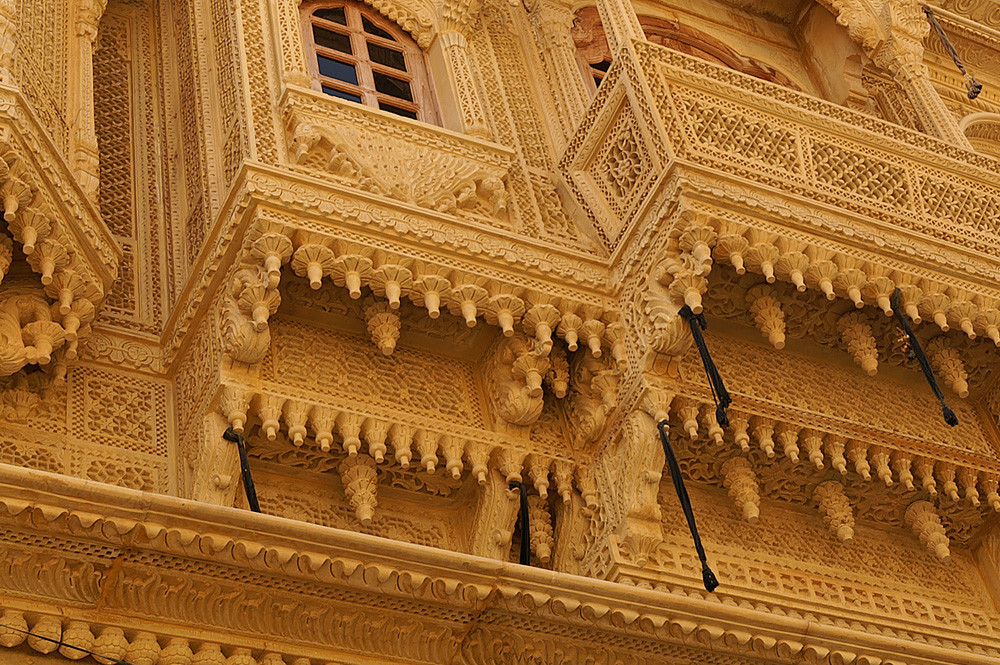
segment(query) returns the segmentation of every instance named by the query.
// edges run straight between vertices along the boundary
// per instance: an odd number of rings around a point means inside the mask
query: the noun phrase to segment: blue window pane
[[[339,90],[328,86],[323,86],[322,89],[325,94],[358,103],[362,103],[362,98],[357,95]]]
[[[416,112],[411,110],[400,108],[384,102],[379,102],[379,108],[382,110],[406,117],[416,120],[417,116]]]
[[[352,54],[350,36],[315,26],[313,27],[314,41],[317,46],[329,48],[345,53]]]
[[[339,8],[320,9],[315,11],[314,14],[316,17],[338,23],[342,25],[347,25],[345,11],[343,7],[337,7]]]
[[[375,87],[378,92],[409,101],[413,101],[412,93],[408,82],[388,76],[379,72],[373,72]]]
[[[354,66],[323,56],[318,56],[319,71],[321,75],[339,80],[355,85],[358,83],[357,73]]]
[[[394,37],[386,31],[378,27],[366,17],[362,17],[364,31],[370,34],[395,41]]]

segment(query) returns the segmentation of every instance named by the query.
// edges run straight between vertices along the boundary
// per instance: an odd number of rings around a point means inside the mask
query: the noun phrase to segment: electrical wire
[[[701,541],[690,500],[677,459],[670,442],[668,433],[669,423],[666,419],[656,424],[659,434],[674,487],[689,527],[702,568],[703,583],[706,590],[712,593],[719,585],[719,581],[707,562],[707,557]]]
[[[128,661],[98,654],[85,648],[71,645],[61,640],[40,635],[31,631],[4,624],[0,624],[0,628],[16,631],[25,635],[64,647],[78,651],[91,656],[100,661],[106,661],[116,665],[132,665]]]
[[[946,52],[952,59],[954,63],[963,75],[968,94],[968,98],[972,100],[976,99],[982,90],[983,85],[979,82],[967,71],[956,50],[945,32],[943,28],[937,20],[932,8],[924,4],[922,8],[931,26],[940,40]]]

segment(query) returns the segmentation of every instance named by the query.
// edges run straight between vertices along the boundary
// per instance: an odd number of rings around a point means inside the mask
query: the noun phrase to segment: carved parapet
[[[953,144],[949,146],[864,115],[781,86],[763,84],[724,70],[707,67],[699,59],[642,39],[621,54],[628,64],[613,69],[602,81],[600,103],[591,105],[559,164],[579,203],[591,215],[609,250],[636,262],[650,226],[665,232],[676,220],[665,213],[690,194],[690,200],[723,197],[722,210],[744,205],[761,210],[773,205],[782,208],[782,220],[765,222],[771,235],[793,237],[805,246],[783,247],[773,238],[753,238],[711,221],[718,237],[712,250],[713,258],[738,270],[761,273],[767,281],[783,280],[795,286],[887,310],[892,285],[919,284],[921,275],[894,274],[918,244],[930,254],[944,242],[964,249],[937,254],[931,261],[944,268],[933,280],[951,281],[942,276],[957,271],[970,272],[969,285],[992,271],[983,255],[1000,256],[1000,243],[978,223],[986,201],[999,201],[1000,195],[989,160],[972,152],[954,129],[956,121],[942,104],[925,72],[904,82],[922,103],[920,113],[930,121],[929,130]],[[633,177],[616,181],[608,176],[627,155],[631,127],[650,114],[657,118],[653,135],[643,142],[649,157],[625,160]],[[841,231],[851,236],[854,248],[860,242],[875,247],[858,266],[843,265],[839,258],[859,253],[821,240]],[[974,209],[941,204],[946,192],[959,200],[986,195]],[[966,320],[976,334],[984,334],[975,311],[953,314]],[[784,128],[761,142],[751,129],[759,126]],[[847,138],[837,128],[845,125],[865,128]],[[671,188],[656,189],[667,171],[672,175]],[[908,2],[909,8],[917,7],[915,20],[927,27],[917,2]],[[878,171],[877,185],[868,187],[865,174]],[[911,187],[914,178],[923,184],[919,192]],[[622,249],[618,243],[634,241],[636,246]],[[885,35],[871,41],[884,47]],[[830,209],[841,221],[830,223]],[[945,287],[969,288],[957,282]]]
[[[370,193],[461,218],[508,225],[508,194],[505,182],[513,155],[506,148],[468,136],[461,136],[430,125],[405,124],[379,113],[289,85],[284,98],[282,110],[292,148],[290,160],[307,170],[346,185],[358,187]],[[386,159],[371,159],[374,154],[387,155]],[[429,144],[437,148],[432,152],[426,152]]]

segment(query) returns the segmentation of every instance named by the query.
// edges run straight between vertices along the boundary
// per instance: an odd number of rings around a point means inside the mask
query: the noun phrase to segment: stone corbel
[[[641,410],[636,410],[626,420],[621,429],[621,444],[616,455],[621,468],[628,470],[626,477],[618,478],[619,487],[616,491],[622,492],[627,508],[617,532],[617,539],[635,565],[644,567],[663,541],[659,500],[659,488],[665,462],[665,456],[655,426],[655,417]]]
[[[262,360],[270,345],[269,317],[275,313],[280,303],[280,296],[276,287],[271,286],[272,282],[266,269],[258,266],[248,266],[237,271],[230,280],[221,313],[221,332],[225,350],[233,361],[250,365],[258,363]]]
[[[490,468],[480,480],[481,490],[478,494],[475,510],[469,530],[471,553],[475,555],[504,560],[509,558],[512,537],[517,517],[519,504],[517,491],[510,490],[505,476],[494,468]]]
[[[19,291],[14,293],[6,292],[0,302],[0,376],[9,376],[31,363],[50,370],[54,368],[54,354],[66,343],[66,333],[62,326],[53,320],[49,303],[40,293],[31,291]]]
[[[574,356],[571,368],[571,398],[569,404],[569,410],[575,431],[577,445],[587,446],[598,441],[605,431],[608,414],[618,405],[617,390],[620,377],[619,371],[604,358],[595,358],[591,354],[580,354]]]
[[[543,408],[543,380],[549,370],[550,362],[548,356],[540,352],[535,345],[525,335],[517,334],[511,337],[499,340],[488,361],[488,392],[495,414],[507,424],[517,426],[529,426],[537,420]]]

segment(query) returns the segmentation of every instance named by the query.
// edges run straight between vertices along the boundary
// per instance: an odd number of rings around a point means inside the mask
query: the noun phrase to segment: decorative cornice
[[[227,508],[196,504],[178,498],[149,494],[0,464],[0,520],[8,527],[62,539],[130,550],[135,555],[162,554],[161,575],[171,573],[165,566],[171,558],[190,561],[211,576],[212,565],[231,580],[237,571],[267,573],[395,602],[415,603],[424,609],[421,624],[455,627],[454,621],[489,626],[509,639],[523,629],[557,648],[570,648],[586,630],[594,640],[608,641],[642,662],[652,650],[686,647],[772,662],[850,664],[870,663],[984,665],[995,663],[995,648],[985,639],[949,648],[914,642],[716,602],[699,597],[665,593],[393,541]],[[71,591],[66,577],[44,579],[49,599]],[[185,593],[171,602],[194,603],[190,616],[217,616],[203,613],[195,606],[215,599]],[[463,638],[466,651],[481,637],[472,632]],[[39,598],[30,609],[44,615],[44,601]],[[214,630],[212,624],[198,626],[203,639]],[[143,619],[132,617],[128,627],[141,630]],[[114,623],[113,616],[102,613],[100,623]],[[120,585],[124,582],[111,576],[103,583]],[[50,556],[56,559],[69,553],[55,549]],[[140,617],[148,614],[140,607],[129,608]],[[512,654],[494,662],[517,662]],[[19,596],[37,594],[26,587]],[[168,629],[182,635],[183,627]],[[576,658],[560,662],[582,662]]]

